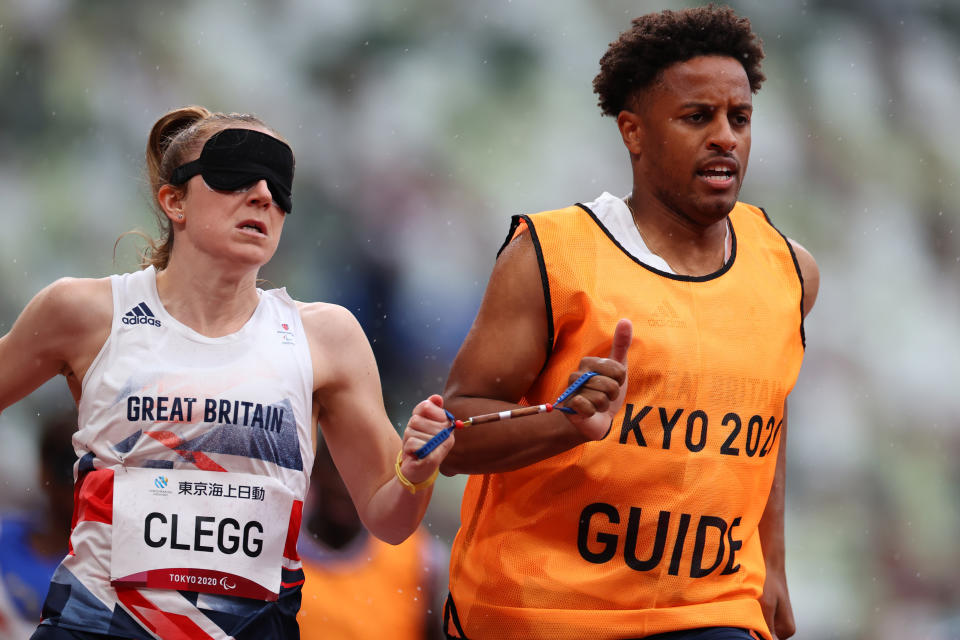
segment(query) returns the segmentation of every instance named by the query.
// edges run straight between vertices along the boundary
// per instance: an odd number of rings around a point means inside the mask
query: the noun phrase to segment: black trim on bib
[[[542,247],[532,220],[528,215],[521,214],[512,216],[510,229],[505,241],[497,253],[497,258],[512,239],[516,230],[519,226],[520,220],[525,222],[530,232],[537,258],[538,265],[540,272],[546,310],[547,325],[548,333],[546,347],[546,357],[541,372],[541,374],[553,352],[555,333],[549,284]]]
[[[803,308],[805,293],[804,280],[796,254],[792,245],[788,237],[784,234],[773,224],[771,219],[763,207],[759,207],[766,221],[784,240],[792,259],[801,287],[800,312],[800,333],[802,345],[805,351],[805,333]]]
[[[580,202],[575,205],[588,214],[594,222],[604,233],[622,252],[636,263],[651,272],[673,280],[689,282],[704,282],[720,277],[732,267],[735,261],[737,253],[737,238],[732,220],[727,218],[732,240],[730,257],[719,270],[702,276],[692,276],[676,274],[665,272],[643,262],[624,248],[604,225],[590,208]]]
[[[445,636],[449,640],[469,640],[462,628],[453,598],[451,593],[449,593],[444,605],[444,618],[442,630]],[[453,622],[455,629],[458,634],[457,636],[451,636],[449,629],[449,622]]]
[[[513,238],[515,232],[519,225],[520,219],[520,215],[515,215],[511,217],[511,223],[506,237],[495,255],[498,259],[500,255]]]

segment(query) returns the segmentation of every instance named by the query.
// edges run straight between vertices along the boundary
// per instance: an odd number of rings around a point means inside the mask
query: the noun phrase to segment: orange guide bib
[[[531,233],[540,263],[550,326],[551,349],[546,366],[522,402],[533,405],[556,399],[583,356],[607,356],[617,321],[624,316],[633,322],[628,397],[605,440],[586,444],[517,471],[470,477],[462,502],[461,527],[451,552],[451,606],[458,625],[467,638],[627,638],[705,626],[744,627],[769,637],[759,603],[766,571],[757,529],[773,479],[782,433],[785,401],[796,380],[803,356],[802,281],[792,248],[759,209],[739,202],[730,214],[733,237],[732,254],[720,272],[700,277],[666,274],[644,264],[624,251],[587,207],[577,206],[513,219],[519,233]],[[461,633],[451,621],[450,634]]]

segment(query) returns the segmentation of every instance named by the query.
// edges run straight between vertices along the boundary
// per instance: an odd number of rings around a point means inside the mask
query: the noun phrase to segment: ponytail
[[[141,254],[140,265],[141,269],[153,266],[159,271],[164,269],[168,264],[174,241],[172,224],[157,204],[158,190],[168,182],[173,169],[180,164],[188,141],[187,136],[181,135],[212,115],[210,111],[201,106],[187,106],[169,112],[160,118],[153,126],[149,135],[146,151],[146,171],[150,186],[153,205],[161,235],[159,241],[147,236],[148,245]]]

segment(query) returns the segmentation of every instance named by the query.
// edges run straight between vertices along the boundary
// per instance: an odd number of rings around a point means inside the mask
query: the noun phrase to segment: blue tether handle
[[[455,428],[456,420],[454,416],[448,411],[444,409],[448,419],[450,420],[450,425],[436,434],[425,444],[415,452],[416,459],[422,459],[448,438]],[[565,400],[594,376],[599,375],[595,372],[586,372],[579,377],[561,394],[553,404],[553,408],[568,414],[576,413],[572,408],[557,406]]]

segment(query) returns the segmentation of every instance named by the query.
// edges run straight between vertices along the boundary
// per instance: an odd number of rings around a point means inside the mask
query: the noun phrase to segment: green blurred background
[[[442,388],[449,365],[472,320],[510,216],[591,200],[604,190],[623,196],[630,190],[629,162],[612,119],[601,117],[590,85],[606,47],[635,15],[691,3],[634,1],[321,0],[124,2],[105,0],[4,0],[0,5],[0,283],[0,333],[5,333],[28,300],[44,285],[64,275],[98,277],[135,268],[138,242],[117,237],[132,228],[155,232],[141,156],[150,126],[167,109],[196,102],[215,110],[255,112],[290,140],[298,157],[293,210],[277,255],[261,276],[300,299],[342,303],[359,317],[378,355],[389,413],[399,428],[417,401]],[[960,3],[956,0],[742,0],[730,5],[751,20],[765,43],[767,82],[754,100],[753,153],[742,199],[765,207],[782,231],[807,247],[819,261],[822,280],[819,302],[807,322],[807,359],[791,400],[788,472],[787,563],[799,638],[960,638],[960,234],[960,117]],[[42,495],[36,484],[38,420],[70,401],[63,380],[56,380],[0,416],[0,508],[29,508]],[[457,528],[461,478],[441,479],[426,523],[447,544]]]

